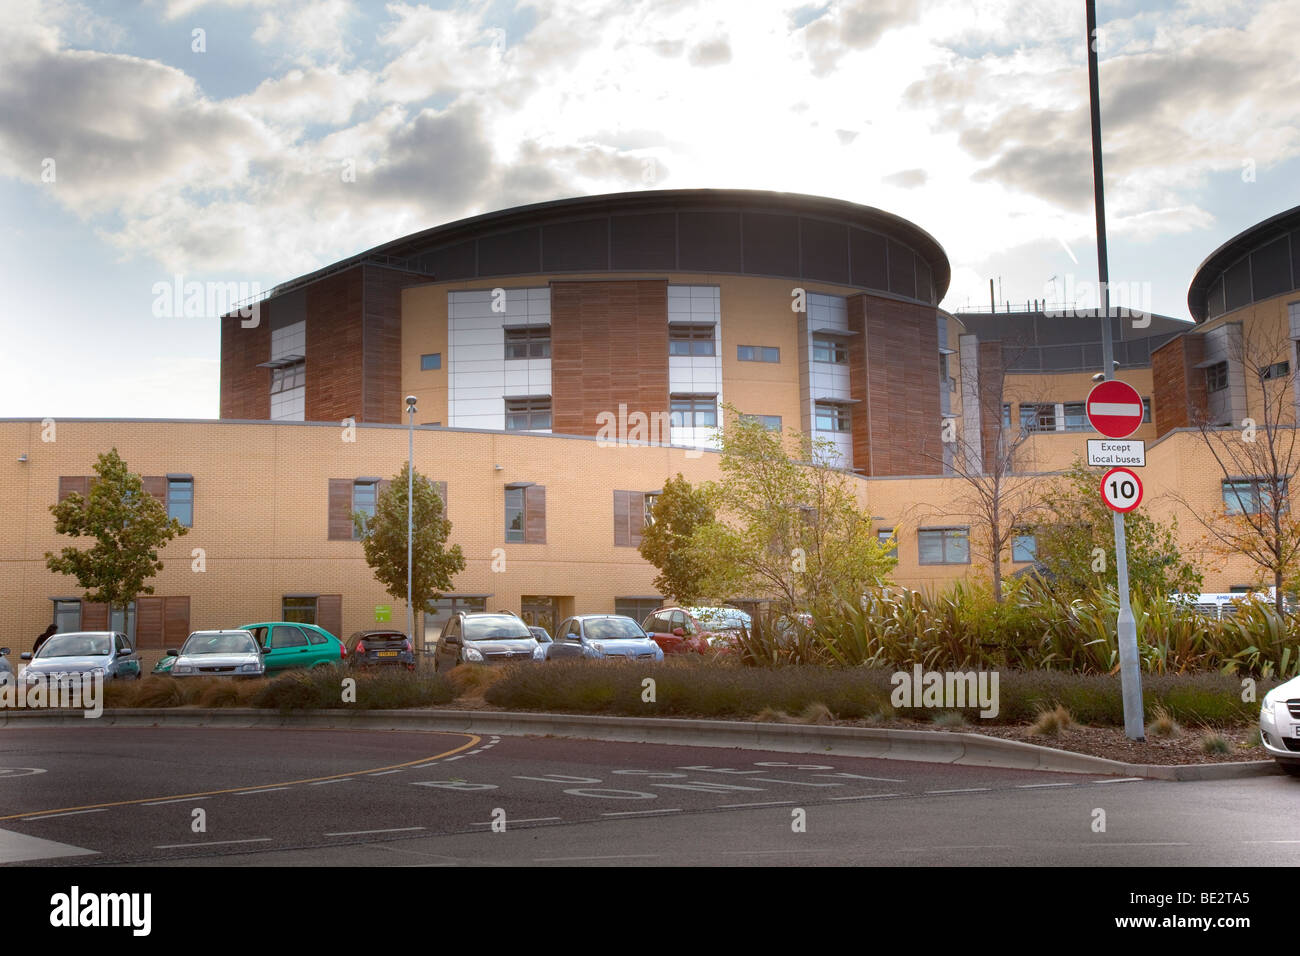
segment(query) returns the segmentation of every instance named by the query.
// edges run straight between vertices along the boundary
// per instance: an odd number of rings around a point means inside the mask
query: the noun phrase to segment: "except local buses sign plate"
[[[1145,466],[1145,442],[1140,440],[1088,439],[1087,444],[1087,459],[1089,465],[1112,467],[1118,466],[1139,467]]]
[[[1090,392],[1086,401],[1086,411],[1090,424],[1104,436],[1114,439],[1124,439],[1133,434],[1142,423],[1143,407],[1141,396],[1132,386],[1117,380],[1099,382]]]
[[[1141,480],[1135,472],[1123,467],[1111,468],[1103,477],[1101,484],[1101,493],[1105,504],[1113,510],[1122,513],[1134,510],[1141,502],[1143,491]]]

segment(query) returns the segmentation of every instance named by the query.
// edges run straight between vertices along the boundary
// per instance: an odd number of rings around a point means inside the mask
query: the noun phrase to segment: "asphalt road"
[[[0,738],[0,865],[521,865],[1085,865],[1089,866],[1294,865],[1300,861],[1300,821],[1294,811],[1300,781],[1278,776],[1235,781],[1180,783],[832,756],[812,757],[744,750],[441,733],[276,729],[8,727]]]

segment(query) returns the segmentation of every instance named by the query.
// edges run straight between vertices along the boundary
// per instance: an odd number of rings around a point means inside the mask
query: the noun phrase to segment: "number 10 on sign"
[[[1101,494],[1106,505],[1116,512],[1125,513],[1133,510],[1140,504],[1143,494],[1143,489],[1141,481],[1137,474],[1128,468],[1116,467],[1106,472],[1101,483]]]

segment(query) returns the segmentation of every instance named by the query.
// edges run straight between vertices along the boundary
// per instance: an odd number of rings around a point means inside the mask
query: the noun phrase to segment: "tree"
[[[721,482],[707,484],[706,492],[718,515],[715,520],[697,527],[691,540],[705,574],[699,589],[717,599],[738,593],[772,600],[780,612],[793,615],[838,598],[856,600],[867,588],[884,582],[896,563],[872,532],[870,514],[860,509],[849,475],[831,465],[839,454],[832,443],[802,435],[769,431],[757,422],[739,417],[735,409],[724,405],[730,422],[721,434]]]
[[[1213,413],[1209,407],[1195,410],[1191,420],[1201,444],[1209,451],[1222,484],[1222,503],[1209,508],[1189,501],[1181,492],[1170,496],[1188,510],[1205,531],[1213,551],[1224,557],[1243,556],[1258,568],[1263,578],[1273,586],[1275,607],[1280,615],[1284,612],[1284,583],[1300,570],[1300,520],[1288,502],[1290,482],[1300,468],[1300,435],[1297,431],[1295,393],[1297,370],[1291,358],[1295,355],[1284,326],[1271,330],[1259,323],[1226,328],[1228,380],[1240,374],[1244,379],[1248,416],[1239,423],[1225,420],[1226,412]]]
[[[1080,597],[1094,587],[1116,566],[1112,514],[1099,495],[1099,483],[1104,470],[1092,468],[1078,458],[1070,470],[1044,488],[1042,516],[1032,529],[1036,540],[1036,560],[1053,582],[1053,587],[1068,598]],[[1203,584],[1200,569],[1183,558],[1178,540],[1176,518],[1164,525],[1140,509],[1125,514],[1125,533],[1130,589],[1150,598],[1166,598],[1173,593],[1199,593]]]
[[[1015,363],[1006,361],[1001,342],[981,343],[981,363],[977,371],[963,369],[962,396],[963,406],[974,405],[976,428],[958,427],[953,415],[942,421],[939,440],[928,437],[923,443],[923,449],[941,448],[939,452],[923,451],[926,457],[942,465],[945,473],[959,479],[964,489],[953,500],[952,516],[966,519],[970,527],[969,546],[973,556],[986,562],[990,567],[994,599],[1000,604],[1003,598],[1003,561],[1010,558],[1014,536],[1032,522],[1040,507],[1037,487],[1041,480],[1023,467],[1024,448],[1036,432],[1033,428],[1009,424],[1005,417],[1006,367]]]
[[[414,476],[414,528],[411,557],[412,608],[422,609],[452,587],[452,577],[466,566],[460,545],[445,546],[452,526],[445,516],[441,497],[431,481],[417,471]],[[408,465],[404,464],[401,471],[377,496],[374,516],[356,512],[353,518],[360,535],[367,564],[374,570],[376,578],[395,599],[407,600],[408,512]]]
[[[694,488],[679,472],[676,477],[668,479],[654,502],[650,520],[643,529],[638,551],[643,558],[659,570],[654,583],[662,594],[684,605],[697,604],[703,596],[699,589],[705,575],[700,553],[693,545],[693,537],[697,529],[714,521],[715,511],[703,489]]]
[[[96,477],[86,497],[76,491],[51,507],[57,533],[77,537],[94,537],[97,543],[84,551],[68,545],[57,554],[46,552],[46,565],[51,571],[74,576],[87,593],[87,601],[108,604],[110,623],[114,606],[121,606],[125,623],[127,607],[140,595],[152,595],[155,589],[147,581],[164,568],[158,552],[169,540],[186,534],[189,530],[168,515],[164,506],[144,491],[142,477],[131,472],[114,447],[109,453],[100,453],[95,466]]]

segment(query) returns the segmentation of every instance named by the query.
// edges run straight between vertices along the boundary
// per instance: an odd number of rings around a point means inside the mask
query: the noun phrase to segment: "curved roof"
[[[937,302],[945,295],[952,274],[944,249],[929,233],[900,217],[873,207],[822,197],[756,190],[693,189],[639,191],[555,200],[485,213],[401,237],[276,287],[275,295],[367,260],[407,268],[438,280],[541,273],[617,271],[706,272],[769,276],[829,282]]]
[[[1188,291],[1189,309],[1196,323],[1265,298],[1300,288],[1300,205],[1262,221],[1238,234],[1217,248],[1197,268]]]

